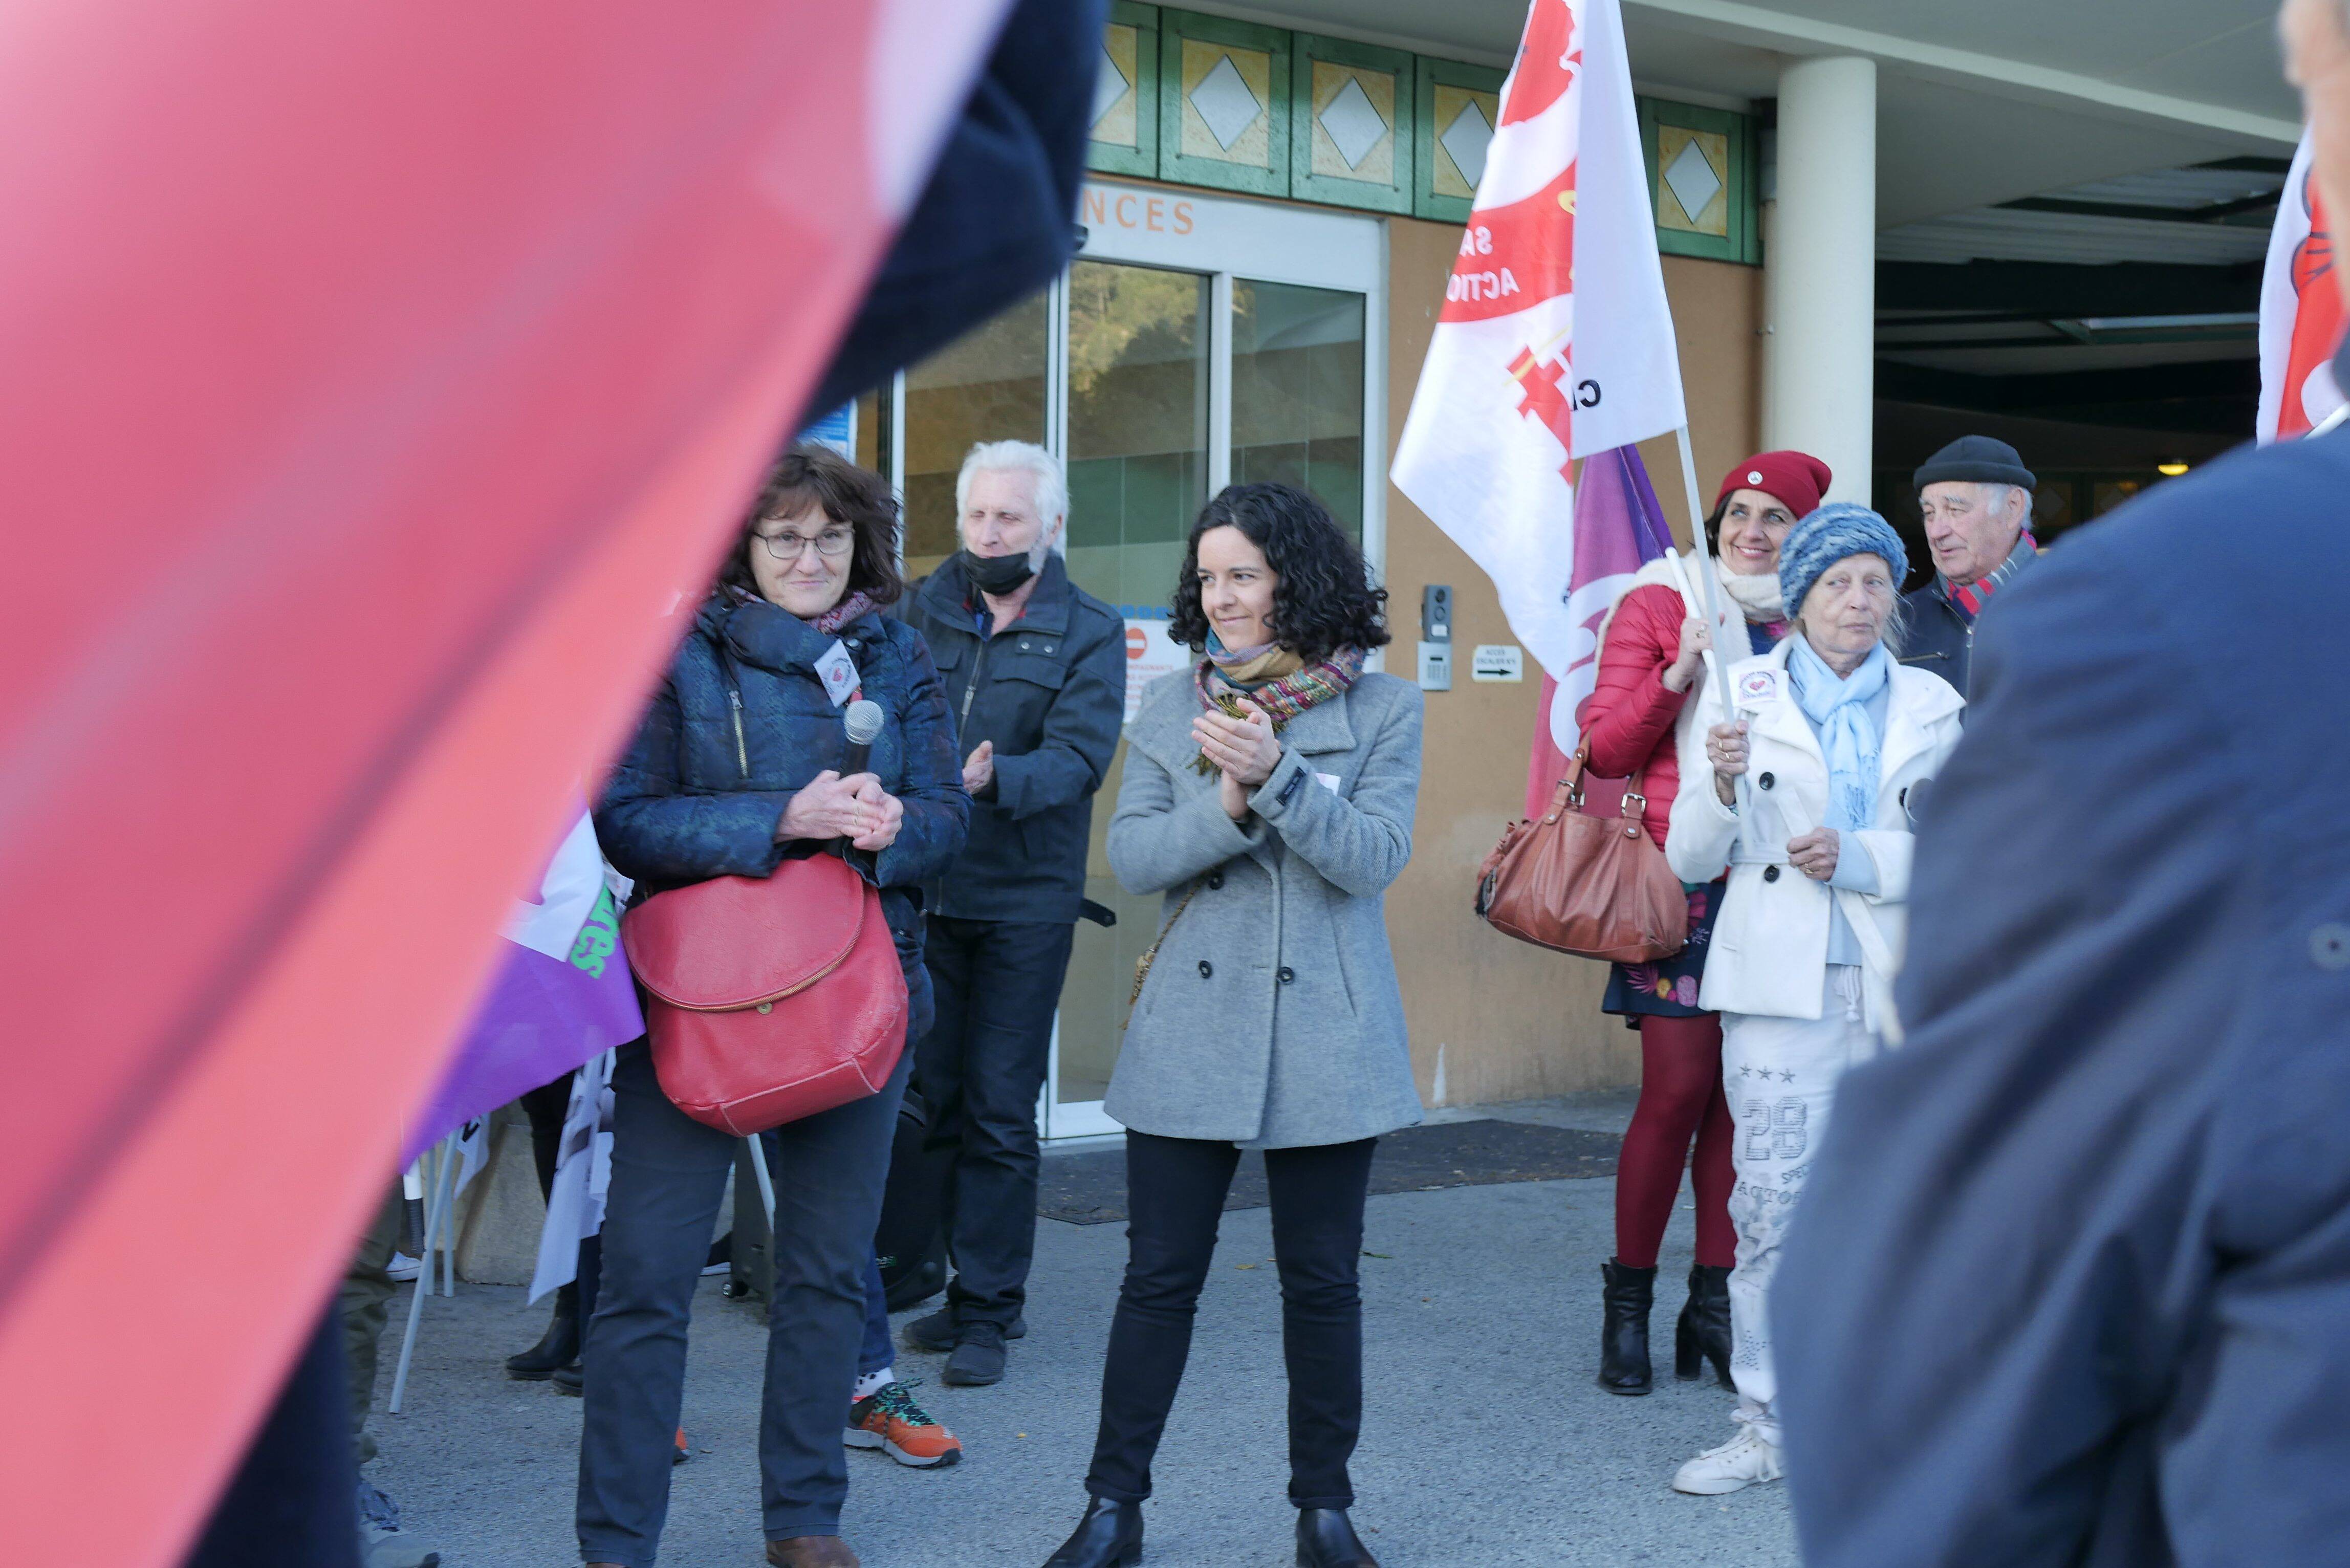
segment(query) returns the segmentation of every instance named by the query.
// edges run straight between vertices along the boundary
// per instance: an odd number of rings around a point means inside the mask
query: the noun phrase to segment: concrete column
[[[1767,447],[1805,450],[1827,462],[1835,473],[1828,498],[1868,503],[1872,463],[1877,72],[1875,61],[1856,57],[1809,57],[1789,61],[1779,78],[1775,200],[1766,254],[1766,306],[1773,333],[1765,358],[1764,433]]]

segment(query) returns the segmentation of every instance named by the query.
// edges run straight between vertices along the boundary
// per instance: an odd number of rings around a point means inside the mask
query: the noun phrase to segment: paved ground
[[[1798,1563],[1781,1486],[1716,1500],[1681,1498],[1666,1484],[1680,1459],[1729,1436],[1729,1394],[1669,1376],[1670,1322],[1679,1293],[1659,1289],[1660,1386],[1648,1398],[1615,1398],[1596,1388],[1597,1265],[1609,1252],[1611,1181],[1593,1179],[1394,1194],[1371,1199],[1365,1258],[1367,1398],[1355,1517],[1387,1568],[1513,1568],[1513,1564],[1782,1567]],[[1028,1337],[1012,1346],[1011,1377],[992,1390],[939,1386],[938,1358],[907,1352],[899,1367],[965,1441],[971,1458],[953,1470],[920,1473],[856,1452],[845,1534],[871,1568],[1027,1568],[1043,1561],[1075,1520],[1096,1411],[1098,1369],[1124,1248],[1123,1227],[1041,1221]],[[577,1561],[568,1521],[580,1406],[546,1387],[505,1381],[497,1363],[535,1340],[545,1318],[513,1288],[462,1285],[456,1299],[430,1301],[405,1414],[375,1419],[384,1455],[370,1470],[453,1568],[553,1568]],[[1149,1540],[1152,1568],[1288,1563],[1278,1297],[1264,1210],[1228,1213],[1186,1383],[1158,1462]],[[758,1562],[754,1419],[762,1332],[749,1308],[722,1299],[712,1278],[698,1305],[685,1413],[697,1456],[676,1472],[664,1564],[749,1566]],[[1625,1101],[1596,1096],[1484,1110],[1553,1125],[1620,1127]],[[1686,1276],[1689,1242],[1686,1210],[1668,1244],[1659,1280]]]

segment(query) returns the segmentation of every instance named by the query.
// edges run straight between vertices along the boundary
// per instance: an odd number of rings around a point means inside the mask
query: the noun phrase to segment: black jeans
[[[684,1378],[689,1315],[738,1139],[685,1116],[661,1093],[645,1044],[622,1047],[612,1076],[616,1103],[611,1178],[603,1231],[602,1280],[582,1354],[585,1399],[576,1521],[583,1560],[651,1568],[665,1516]],[[867,1279],[898,1107],[910,1068],[905,1058],[883,1092],[784,1126],[774,1137],[776,1230],[760,1444],[764,1533],[770,1540],[837,1533],[848,1479],[841,1438],[867,1319]]]
[[[947,1239],[956,1272],[947,1296],[962,1322],[989,1321],[1008,1326],[1022,1311],[1034,1250],[1038,1177],[1037,1099],[1046,1074],[1054,1017],[1072,950],[1074,924],[979,920],[933,916],[929,920],[924,956],[935,992],[935,1023],[918,1048],[918,1085],[933,1115],[931,1146],[954,1147],[942,1209]]]
[[[1234,1144],[1159,1137],[1129,1130],[1126,1135],[1130,1255],[1115,1315],[1104,1375],[1100,1427],[1086,1487],[1096,1497],[1139,1502],[1151,1494],[1149,1467],[1187,1362],[1197,1301],[1211,1265],[1222,1205],[1240,1154]],[[1300,1508],[1350,1508],[1354,1499],[1347,1467],[1360,1429],[1362,1341],[1358,1271],[1365,1200],[1375,1138],[1352,1143],[1266,1150],[1274,1240],[1283,1296],[1284,1359],[1289,1381],[1290,1500]]]

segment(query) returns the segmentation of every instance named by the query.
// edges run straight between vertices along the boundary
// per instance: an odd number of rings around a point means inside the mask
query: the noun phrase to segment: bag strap
[[[1646,770],[1645,766],[1636,770],[1627,780],[1619,807],[1622,816],[1636,823],[1644,820],[1648,798],[1641,789]]]
[[[1128,1001],[1127,1008],[1128,1020],[1165,940],[1205,885],[1204,878],[1195,880],[1150,945],[1138,961],[1135,979]]]
[[[1565,809],[1580,810],[1584,798],[1583,779],[1589,764],[1589,742],[1586,738],[1569,761],[1566,773],[1555,787],[1550,816],[1555,817]],[[1626,818],[1637,821],[1644,817],[1647,799],[1640,788],[1646,771],[1645,766],[1635,771],[1627,781],[1620,809]]]
[[[1578,745],[1577,751],[1569,760],[1565,774],[1560,780],[1554,793],[1554,816],[1563,809],[1580,809],[1584,798],[1583,777],[1588,764],[1588,740]]]

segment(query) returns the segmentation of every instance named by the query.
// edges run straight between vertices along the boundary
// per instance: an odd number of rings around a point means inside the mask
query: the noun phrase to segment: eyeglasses
[[[813,545],[818,553],[825,557],[837,557],[848,552],[854,542],[853,531],[847,528],[827,528],[813,538],[788,531],[775,535],[755,534],[769,554],[778,561],[790,562],[799,559],[807,546]]]

